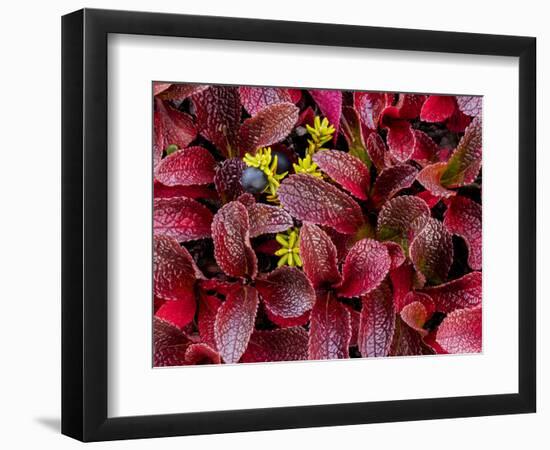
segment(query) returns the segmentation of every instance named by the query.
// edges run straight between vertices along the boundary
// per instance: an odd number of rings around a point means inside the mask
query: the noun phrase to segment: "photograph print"
[[[476,353],[482,352],[482,97],[438,94],[223,85],[152,82],[153,289],[153,367]]]

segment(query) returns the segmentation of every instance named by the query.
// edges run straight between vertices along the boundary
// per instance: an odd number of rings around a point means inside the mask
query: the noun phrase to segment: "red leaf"
[[[241,362],[249,363],[256,362],[268,362],[283,361],[308,360],[308,335],[305,329],[301,327],[293,327],[291,328],[279,329],[267,331],[254,331],[250,339],[248,347],[242,357]]]
[[[400,312],[401,317],[405,323],[415,330],[423,336],[427,335],[428,331],[423,328],[426,322],[435,311],[434,301],[427,295],[417,292],[409,292],[403,301],[404,305]]]
[[[421,110],[420,117],[421,121],[434,122],[443,122],[451,116],[455,110],[456,106],[456,102],[454,96],[445,96],[431,95],[424,103]]]
[[[165,146],[176,145],[180,148],[185,148],[195,139],[197,132],[191,116],[176,109],[169,104],[157,98],[155,102],[156,109],[160,123],[158,131],[162,133],[162,136]]]
[[[208,85],[193,84],[187,83],[169,84],[169,88],[162,91],[162,93],[158,96],[164,100],[169,100],[173,101],[177,103],[181,102],[185,99],[193,95],[203,91],[209,87]]]
[[[294,103],[292,96],[288,89],[267,87],[256,87],[242,86],[238,88],[242,104],[248,113],[252,116],[256,115],[260,111],[267,106],[280,103],[290,102]]]
[[[378,287],[386,276],[390,268],[391,262],[387,247],[383,244],[373,239],[362,239],[355,244],[349,252],[344,263],[343,270],[343,279],[341,284],[338,288],[339,295],[345,297],[355,297],[367,294]]]
[[[388,128],[387,143],[391,155],[399,162],[405,162],[410,159],[413,153],[415,144],[415,136],[409,121],[402,120],[397,120],[392,122]]]
[[[239,139],[241,155],[246,152],[253,153],[259,148],[271,145],[281,141],[289,135],[298,119],[299,109],[293,104],[288,102],[271,105],[264,108],[253,117],[244,121],[239,131]]]
[[[310,313],[309,311],[305,313],[300,316],[293,318],[284,318],[280,316],[275,315],[266,307],[263,308],[269,320],[281,328],[285,328],[305,325],[305,324],[309,322],[310,318]]]
[[[189,346],[185,354],[185,360],[187,364],[192,365],[220,364],[221,364],[221,360],[220,355],[216,351],[206,344],[202,343],[196,343]]]
[[[423,200],[424,200],[430,209],[434,207],[440,200],[440,198],[431,194],[429,191],[422,191],[416,194],[416,195]]]
[[[339,283],[341,279],[337,264],[337,250],[330,238],[324,231],[315,225],[304,222],[300,231],[300,253],[303,263],[303,268],[314,288],[327,288]]]
[[[153,327],[153,338],[154,356],[153,367],[185,365],[185,353],[191,342],[187,336],[179,329],[158,318],[154,318]]]
[[[378,357],[387,356],[389,351],[393,336],[395,327],[395,313],[391,289],[387,283],[383,283],[381,286],[363,297],[358,338],[359,351],[363,357]]]
[[[448,161],[445,170],[441,175],[440,181],[443,186],[448,188],[459,187],[474,182],[479,172],[481,166],[482,150],[482,138],[481,121],[479,117],[475,117],[466,130],[457,147]]]
[[[447,315],[437,330],[436,341],[443,349],[449,353],[478,353],[482,351],[482,311],[481,306],[473,308],[456,310]]]
[[[212,235],[214,243],[214,252],[216,260],[221,269],[229,276],[238,277],[246,277],[255,278],[257,271],[257,258],[250,244],[249,225],[249,219],[248,214],[244,205],[237,201],[233,201],[220,208],[214,217],[212,224]]]
[[[367,150],[368,154],[374,165],[378,171],[382,171],[383,169],[392,165],[391,160],[390,154],[383,140],[379,134],[374,132],[369,135],[367,142]]]
[[[194,317],[196,309],[196,302],[194,298],[190,300],[167,301],[156,311],[155,316],[160,319],[164,320],[168,323],[181,329],[191,322]]]
[[[457,309],[474,307],[480,305],[482,300],[482,272],[472,272],[458,279],[433,287],[426,288],[422,291],[430,296],[435,304],[436,310],[446,313],[451,312]]]
[[[167,89],[172,85],[171,83],[153,82],[153,95],[155,96],[159,94]]]
[[[463,133],[468,126],[472,122],[472,117],[464,114],[460,109],[456,108],[453,114],[450,118],[446,120],[445,125],[449,131],[456,133]]]
[[[309,360],[330,359],[340,359],[349,358],[349,346],[351,338],[351,323],[349,311],[329,293],[325,293],[320,297],[316,301],[311,314],[308,349]]]
[[[419,130],[414,130],[415,140],[414,150],[411,158],[423,166],[427,165],[434,162],[437,162],[439,157],[439,146],[425,133]]]
[[[445,214],[443,223],[449,232],[462,237],[466,242],[468,249],[468,264],[472,270],[481,270],[482,266],[482,212],[481,205],[465,197],[457,196],[450,200],[449,205]]]
[[[415,180],[418,170],[411,165],[405,164],[390,167],[383,170],[378,176],[374,184],[372,194],[372,201],[375,207],[379,207],[386,201],[393,198],[400,190],[410,188]]]
[[[176,151],[160,161],[155,171],[155,178],[166,186],[182,185],[186,186],[193,185],[198,185],[211,183],[214,179],[216,162],[210,152],[202,147],[197,146],[195,147],[190,147]]]
[[[343,304],[350,313],[351,333],[350,346],[358,346],[358,338],[360,322],[360,312],[357,311],[350,306]]]
[[[334,126],[335,130],[334,137],[334,143],[338,135],[338,131],[339,127],[342,109],[342,91],[338,90],[309,90],[309,92],[319,107],[322,115],[326,117],[330,124]]]
[[[315,292],[310,282],[304,273],[300,270],[294,267],[289,267],[283,266],[262,277],[256,281],[256,287],[265,305],[266,309],[274,315],[283,319],[294,319],[302,316],[312,308],[315,301]]]
[[[469,116],[473,117],[481,115],[482,109],[482,103],[483,97],[479,96],[457,96],[456,99],[460,111]]]
[[[162,158],[165,147],[167,146],[164,137],[163,121],[161,115],[156,109],[153,114],[153,168],[154,170]]]
[[[389,353],[390,356],[408,356],[434,354],[434,350],[424,343],[421,335],[416,331],[410,327],[403,321],[399,315],[396,315],[395,330],[393,339]]]
[[[178,242],[182,242],[210,237],[210,228],[212,221],[212,214],[206,207],[194,200],[184,197],[175,197],[173,198],[158,198],[154,199],[153,215],[154,215],[153,226],[155,235],[163,235],[175,238]]]
[[[238,291],[228,294],[225,301],[218,310],[214,326],[215,338],[218,350],[224,361],[229,364],[237,362],[245,351],[254,328],[255,319],[258,306],[258,296],[255,288],[248,286],[242,286]]]
[[[408,94],[399,94],[399,97],[395,107],[398,111],[398,117],[404,119],[415,119],[419,117],[422,106],[426,100],[426,96],[422,95]]]
[[[453,248],[452,237],[443,226],[441,222],[430,217],[425,223],[421,230],[417,233],[410,246],[410,257],[416,268],[420,272],[430,281],[435,284],[441,283],[446,280],[453,260]]]
[[[400,196],[390,200],[384,204],[378,216],[377,233],[378,240],[391,240],[398,243],[407,251],[408,246],[408,236],[411,225],[414,222],[420,217],[426,218],[430,217],[430,210],[426,203],[421,199],[415,196]]]
[[[386,247],[391,261],[390,270],[394,270],[400,266],[406,261],[406,257],[401,246],[393,241],[388,241],[383,243]]]
[[[214,326],[217,312],[222,303],[216,296],[201,295],[199,303],[198,320],[198,327],[201,340],[216,350],[217,348],[215,339]]]
[[[154,198],[161,198],[184,197],[195,199],[201,198],[206,199],[217,199],[217,193],[208,187],[199,185],[197,186],[166,186],[156,180],[154,183]]]
[[[447,198],[456,195],[456,192],[449,190],[442,186],[441,179],[442,174],[447,170],[447,162],[439,162],[434,164],[428,165],[419,172],[416,179],[434,196]]]
[[[409,263],[405,263],[396,269],[390,271],[390,275],[393,291],[393,295],[396,312],[400,312],[404,305],[406,297],[413,287],[414,271],[413,265]]]
[[[241,105],[237,87],[223,86],[211,86],[211,87],[193,96],[193,102],[195,106],[198,129],[203,136],[215,145],[218,150],[224,155],[229,157],[234,156],[238,156],[237,144],[237,131],[241,116]]]
[[[247,207],[250,223],[250,237],[256,237],[264,234],[281,232],[293,227],[293,219],[286,211],[279,207],[274,206],[261,203],[255,203]]]
[[[363,200],[367,200],[367,194],[370,188],[370,173],[368,167],[359,159],[345,152],[336,150],[323,150],[316,153],[313,157],[314,162],[317,163],[321,170],[327,174],[334,180],[356,197]]]
[[[351,234],[357,231],[363,223],[361,208],[351,197],[328,183],[308,175],[300,174],[290,176],[284,180],[278,190],[278,195],[282,205],[297,219],[317,224],[330,226],[342,233]]]
[[[214,179],[215,186],[224,203],[234,200],[244,192],[241,182],[242,173],[246,167],[246,165],[241,158],[234,158],[225,160],[216,172]]]
[[[367,151],[365,141],[366,136],[363,132],[361,122],[358,114],[355,109],[348,107],[343,107],[340,124],[342,132],[348,144],[348,153],[358,158],[367,165],[370,161]]]
[[[379,122],[380,116],[386,104],[385,95],[380,93],[354,92],[354,107],[358,112],[362,120],[369,129],[376,130]]]
[[[154,295],[165,300],[171,300],[194,301],[195,297],[193,289],[196,280],[203,277],[188,251],[171,238],[163,236],[155,236],[154,240],[153,257],[153,287]]]

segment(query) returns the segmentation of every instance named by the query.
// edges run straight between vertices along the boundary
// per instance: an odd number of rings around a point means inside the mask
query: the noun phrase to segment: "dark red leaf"
[[[401,190],[411,187],[415,179],[418,172],[416,168],[407,164],[402,164],[386,168],[379,174],[374,184],[371,197],[375,207],[379,207],[386,201],[390,199],[394,196]]]
[[[482,109],[482,103],[483,97],[479,96],[457,96],[456,99],[459,109],[465,114],[469,116],[473,117],[481,115]]]
[[[153,367],[185,365],[185,353],[191,342],[187,336],[179,329],[160,319],[154,317],[153,328],[153,338],[154,356]]]
[[[309,92],[318,106],[323,116],[326,117],[330,124],[334,126],[335,129],[334,138],[335,143],[338,133],[342,109],[342,91],[338,90],[309,90]]]
[[[458,108],[456,108],[453,114],[445,123],[445,125],[449,131],[456,133],[463,133],[468,126],[472,122],[472,117],[465,114]]]
[[[482,351],[482,310],[480,305],[479,307],[456,310],[448,314],[437,330],[436,341],[443,349],[449,353],[478,353]]]
[[[252,116],[256,115],[260,111],[267,106],[280,103],[294,102],[289,89],[268,87],[260,87],[240,86],[239,91],[241,102],[248,113]]]
[[[422,291],[430,296],[435,304],[436,310],[446,313],[451,312],[457,309],[474,307],[480,305],[482,300],[482,272],[472,272],[458,279],[433,287],[426,288]]]
[[[414,238],[410,246],[410,257],[416,268],[421,273],[430,281],[435,284],[441,283],[446,280],[453,260],[453,248],[452,237],[443,226],[441,222],[430,217]]]
[[[181,329],[191,322],[194,317],[196,309],[196,303],[195,298],[188,300],[166,301],[156,312],[154,316],[165,321],[168,323]]]
[[[406,257],[401,246],[393,241],[388,241],[383,243],[386,247],[391,261],[390,270],[394,270],[400,266],[406,261]]]
[[[343,304],[350,313],[351,333],[350,346],[358,346],[358,338],[360,322],[360,312],[357,311],[350,306]]]
[[[233,158],[225,160],[216,172],[214,179],[215,186],[223,202],[226,203],[235,199],[244,192],[241,182],[242,173],[246,167],[246,165],[241,158]]]
[[[443,186],[448,188],[459,187],[474,182],[479,172],[481,166],[482,150],[482,140],[481,119],[476,116],[466,130],[457,147],[448,161],[445,170],[441,175],[440,181]]]
[[[172,85],[171,83],[153,82],[153,95],[155,96],[159,94],[167,89]]]
[[[250,339],[248,347],[242,357],[241,362],[249,363],[254,362],[268,362],[283,361],[308,360],[308,333],[301,327],[292,327],[290,328],[280,329],[265,331],[254,331]]]
[[[210,237],[210,228],[212,221],[212,214],[209,209],[196,201],[185,197],[176,197],[172,198],[158,198],[154,199],[153,213],[154,218],[153,225],[155,235],[162,235],[171,237],[180,242],[182,242]]]
[[[343,279],[341,284],[338,288],[339,295],[345,297],[355,297],[364,295],[377,288],[386,276],[390,268],[391,262],[387,247],[384,244],[369,238],[358,241],[349,252],[344,263],[343,270]]]
[[[445,96],[431,95],[423,104],[420,115],[421,120],[429,122],[443,122],[451,116],[455,110],[456,106],[456,102],[454,96]]]
[[[274,206],[261,203],[255,203],[247,207],[250,223],[250,237],[256,237],[264,234],[281,232],[293,227],[293,219],[284,209]]]
[[[391,289],[387,283],[383,283],[379,287],[362,298],[362,306],[358,338],[359,351],[363,357],[378,357],[387,356],[389,351],[393,336],[395,327],[395,313]]]
[[[440,200],[440,198],[431,194],[429,191],[422,191],[416,194],[416,195],[423,200],[424,200],[430,209],[434,207]]]
[[[187,364],[192,365],[220,364],[221,364],[221,359],[219,354],[213,349],[205,343],[196,343],[189,346],[185,354],[185,360]]]
[[[202,147],[196,146],[179,150],[162,159],[156,168],[155,173],[155,178],[163,184],[167,186],[181,185],[185,186],[207,184],[212,182],[214,178],[216,162],[210,152]]]
[[[163,122],[160,112],[156,109],[153,114],[153,169],[155,169],[158,164],[161,160],[164,150],[167,145],[165,141],[164,135]]]
[[[358,158],[367,165],[370,165],[370,158],[367,152],[365,141],[366,136],[363,132],[359,116],[355,109],[348,107],[343,107],[340,124],[342,132],[348,144],[348,148],[349,154]]]
[[[241,107],[238,88],[229,86],[211,86],[211,87],[193,96],[193,102],[195,106],[198,129],[203,136],[215,145],[222,154],[228,157],[235,156],[239,156],[237,145],[237,132],[241,117]]]
[[[323,150],[316,153],[313,157],[314,162],[319,166],[322,171],[356,197],[363,200],[367,200],[367,194],[370,188],[370,173],[368,167],[359,159],[345,152],[336,150]]]
[[[330,226],[340,232],[350,234],[356,232],[363,223],[361,208],[351,197],[328,183],[308,175],[300,174],[290,176],[284,180],[278,190],[278,195],[282,205],[297,219],[317,224]]]
[[[427,335],[428,331],[423,328],[426,322],[432,315],[435,311],[435,306],[433,300],[428,295],[418,292],[414,292],[410,291],[406,296],[403,302],[404,306],[400,311],[400,315],[404,322],[423,336]]]
[[[214,252],[216,260],[221,269],[229,276],[238,277],[246,277],[255,278],[257,271],[257,258],[250,244],[249,225],[249,219],[248,214],[244,205],[237,201],[233,201],[223,206],[215,215],[212,224],[212,235],[214,243]]]
[[[308,277],[315,288],[329,287],[339,283],[341,279],[337,264],[337,250],[330,238],[323,230],[315,225],[304,222],[300,231],[300,253],[303,263],[303,268]]]
[[[362,120],[369,129],[376,130],[379,122],[380,116],[386,104],[385,95],[380,93],[354,92],[354,106]]]
[[[447,210],[445,214],[443,223],[449,232],[462,237],[465,241],[468,248],[468,264],[472,270],[481,270],[482,266],[482,212],[481,205],[465,197],[459,196],[455,196],[450,201]]]
[[[406,262],[397,268],[390,271],[390,278],[392,285],[395,308],[396,312],[400,312],[404,305],[408,294],[413,287],[414,277],[414,268],[411,263]]]
[[[450,190],[442,186],[441,178],[447,167],[447,162],[438,162],[424,167],[418,174],[416,179],[434,196],[447,198],[456,195],[456,192]]]
[[[415,119],[419,117],[422,106],[426,100],[426,96],[422,95],[408,94],[399,94],[398,100],[395,107],[398,111],[398,117],[402,119]]]
[[[217,199],[217,192],[206,186],[180,186],[182,185],[174,186],[166,186],[156,180],[154,183],[154,198],[161,198],[184,197],[195,199]]]
[[[253,117],[245,120],[242,125],[239,131],[239,139],[241,155],[247,152],[253,154],[258,148],[268,146],[279,142],[287,137],[292,130],[298,119],[299,109],[293,104],[288,102],[271,105],[264,108]]]
[[[408,249],[408,236],[411,225],[414,222],[420,217],[427,219],[430,215],[430,210],[426,203],[421,199],[415,196],[400,196],[392,199],[385,203],[378,216],[377,233],[378,240],[391,240],[399,244],[406,250]]]
[[[392,165],[391,160],[390,154],[381,136],[378,133],[372,132],[367,139],[367,150],[368,154],[374,165],[379,172],[388,167]]]
[[[410,122],[405,120],[397,120],[392,122],[388,129],[387,140],[387,144],[392,157],[399,162],[405,162],[410,159],[413,153],[415,144],[415,137]]]
[[[309,360],[330,359],[340,359],[349,358],[349,348],[351,337],[351,323],[349,311],[329,293],[323,293],[316,301],[311,314],[308,349]]]
[[[203,91],[209,87],[208,85],[193,84],[187,83],[169,84],[169,88],[162,91],[162,93],[158,96],[164,100],[169,100],[173,101],[177,103],[181,102],[185,99],[193,95]]]
[[[191,116],[176,109],[169,104],[157,98],[155,102],[156,109],[160,123],[159,132],[161,132],[165,147],[173,144],[181,148],[185,148],[195,139],[197,132]]]
[[[417,162],[423,166],[425,166],[431,163],[437,162],[439,158],[439,146],[425,133],[419,130],[414,130],[415,140],[415,144],[413,153],[411,159]]]
[[[282,266],[256,281],[256,287],[264,303],[267,310],[273,315],[283,319],[294,319],[302,316],[312,308],[315,301],[315,292],[310,282],[304,273],[295,267]]]
[[[163,236],[155,236],[153,250],[153,287],[154,295],[165,300],[171,300],[194,301],[195,297],[193,289],[197,278],[202,278],[202,275],[194,262],[192,257],[187,250],[179,245],[177,241],[169,237]]]
[[[214,327],[217,312],[222,303],[216,296],[201,295],[199,303],[198,320],[198,327],[201,340],[207,344],[215,350],[217,349],[215,338]]]
[[[309,322],[310,318],[310,311],[306,312],[300,316],[293,318],[285,318],[274,314],[266,307],[263,308],[269,320],[281,328],[285,328],[305,325],[305,324]]]
[[[254,328],[255,319],[258,306],[258,296],[255,288],[248,286],[243,286],[237,291],[227,295],[226,300],[218,310],[214,326],[215,338],[218,350],[224,361],[230,364],[238,362],[248,345],[249,340]]]
[[[426,344],[424,342],[421,335],[415,330],[410,327],[403,321],[399,315],[396,315],[395,330],[389,354],[391,356],[409,356],[434,354],[434,350]]]

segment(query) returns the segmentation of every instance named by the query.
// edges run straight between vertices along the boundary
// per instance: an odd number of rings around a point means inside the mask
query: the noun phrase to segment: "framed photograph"
[[[535,290],[536,38],[324,24],[84,9],[62,17],[63,186],[62,433],[83,441],[93,441],[536,412]]]

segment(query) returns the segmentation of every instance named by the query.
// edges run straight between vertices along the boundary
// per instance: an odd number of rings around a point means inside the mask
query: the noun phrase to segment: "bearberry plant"
[[[481,352],[482,230],[481,226],[482,98],[475,97],[294,89],[263,87],[154,83],[153,176],[154,195],[153,222],[154,366],[164,366]]]

